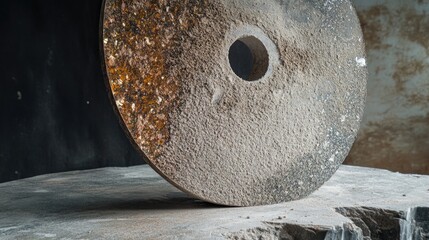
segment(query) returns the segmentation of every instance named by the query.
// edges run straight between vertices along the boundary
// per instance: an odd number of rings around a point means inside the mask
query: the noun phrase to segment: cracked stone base
[[[243,208],[224,208],[209,204],[190,198],[167,183],[147,166],[127,168],[114,168],[47,175],[8,183],[0,184],[0,239],[246,239],[330,239],[381,239],[418,240],[429,239],[429,176],[415,175],[405,175],[376,169],[342,166],[330,181],[306,199],[282,204]]]

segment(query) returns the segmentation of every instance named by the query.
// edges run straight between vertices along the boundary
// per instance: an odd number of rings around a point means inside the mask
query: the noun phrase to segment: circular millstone
[[[358,19],[348,0],[325,1],[303,0],[282,1],[276,0],[202,0],[198,1],[164,0],[105,0],[102,41],[109,86],[123,124],[139,150],[147,156],[152,167],[170,182],[182,190],[204,200],[222,205],[241,206],[268,204],[298,199],[307,196],[330,178],[344,160],[356,136],[363,110],[366,91],[366,68],[363,42]]]

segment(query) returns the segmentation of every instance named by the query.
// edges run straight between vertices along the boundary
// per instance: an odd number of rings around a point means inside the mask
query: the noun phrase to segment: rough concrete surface
[[[356,240],[365,239],[412,240],[429,239],[429,176],[415,175],[404,175],[383,170],[344,166],[320,189],[305,199],[276,205],[237,208],[216,206],[193,199],[174,188],[147,166],[128,168],[110,168],[86,171],[54,174],[0,184],[0,240],[17,239],[294,239],[313,240],[321,239]]]
[[[362,115],[366,93],[366,64],[362,34],[356,14],[349,0],[323,1],[302,0],[284,1],[237,0],[193,1],[167,1],[107,0],[105,5],[103,27],[103,43],[108,81],[119,114],[127,131],[140,151],[149,158],[149,164],[170,182],[185,191],[205,200],[223,205],[246,206],[295,200],[310,194],[330,178],[344,160],[356,137]],[[237,40],[250,35],[259,40],[265,46],[269,59],[266,73],[261,79],[250,82],[236,76],[230,66],[228,56],[229,47]]]
[[[369,72],[367,105],[358,138],[348,158],[347,163],[363,166],[382,168],[405,173],[412,173],[429,174],[429,30],[429,0],[356,0],[353,1],[361,21],[368,55],[368,68]]]

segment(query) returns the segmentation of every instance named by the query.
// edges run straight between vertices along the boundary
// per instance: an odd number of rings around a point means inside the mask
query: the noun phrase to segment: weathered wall
[[[366,110],[359,136],[346,162],[350,164],[384,168],[402,172],[429,173],[429,0],[354,0],[362,25],[367,45],[369,73],[368,94]]]

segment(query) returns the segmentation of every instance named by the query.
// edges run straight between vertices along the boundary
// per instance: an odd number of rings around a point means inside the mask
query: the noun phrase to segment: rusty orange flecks
[[[179,103],[180,85],[180,76],[175,73],[174,68],[178,68],[172,60],[174,56],[180,53],[182,40],[197,23],[200,16],[202,16],[206,1],[174,1],[160,0],[140,1],[108,0],[105,4],[103,27],[103,40],[107,75],[113,96],[120,114],[130,134],[137,144],[151,159],[155,159],[162,152],[162,146],[170,139],[169,126],[169,112]]]

